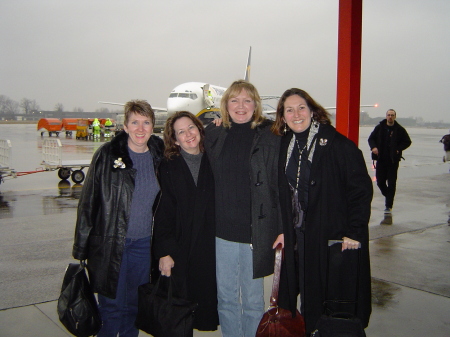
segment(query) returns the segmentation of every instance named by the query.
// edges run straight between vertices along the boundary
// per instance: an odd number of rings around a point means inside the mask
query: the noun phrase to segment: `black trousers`
[[[378,161],[376,165],[376,174],[377,184],[381,192],[385,198],[385,206],[388,208],[392,208],[393,205],[396,188],[397,173],[399,165],[398,161],[393,163],[389,160],[387,161]]]

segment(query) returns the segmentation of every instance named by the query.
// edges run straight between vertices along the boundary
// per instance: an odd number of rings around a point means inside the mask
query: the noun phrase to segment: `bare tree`
[[[105,113],[109,113],[110,112],[108,108],[102,107],[103,108],[96,109],[95,112]]]
[[[14,101],[8,97],[3,95],[0,95],[0,113],[3,114],[17,114],[20,112],[19,107],[19,103],[15,101]]]
[[[65,111],[64,110],[63,104],[61,103],[57,103],[54,108],[54,111],[61,112]]]
[[[35,100],[27,99],[28,98],[23,98],[21,101],[19,106],[22,108],[25,114],[30,114],[34,111],[36,111],[40,110],[40,108],[38,104],[37,104]]]
[[[84,112],[84,109],[80,107],[75,107],[73,110],[73,112]]]
[[[0,114],[4,114],[6,112],[4,112],[5,110],[6,102],[9,98],[7,96],[1,95],[0,96]]]

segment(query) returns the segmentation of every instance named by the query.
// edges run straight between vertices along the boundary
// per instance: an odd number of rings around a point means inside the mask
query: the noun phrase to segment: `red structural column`
[[[337,83],[336,124],[337,130],[358,144],[359,136],[360,102],[361,60],[362,15],[362,0],[340,0],[339,5],[338,56]]]

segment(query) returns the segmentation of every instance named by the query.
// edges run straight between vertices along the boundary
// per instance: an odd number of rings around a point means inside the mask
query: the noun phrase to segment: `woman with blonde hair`
[[[279,242],[283,242],[277,183],[277,172],[279,145],[280,138],[271,133],[270,129],[272,122],[263,117],[260,97],[255,87],[249,82],[241,80],[234,82],[226,91],[221,101],[221,109],[222,125],[217,126],[213,123],[206,128],[205,147],[211,162],[215,180],[216,214],[216,261],[218,296],[218,307],[221,330],[224,337],[255,336],[257,327],[264,311],[264,302],[263,277],[273,273],[274,257],[273,249]]]

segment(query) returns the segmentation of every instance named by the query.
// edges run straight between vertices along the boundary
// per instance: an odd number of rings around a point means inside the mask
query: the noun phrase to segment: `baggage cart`
[[[63,180],[67,180],[70,176],[74,183],[79,183],[83,182],[85,178],[85,174],[83,171],[83,169],[90,166],[91,160],[62,160],[62,147],[61,143],[59,139],[45,139],[42,145],[42,161],[41,165],[44,165],[46,171],[51,171],[58,170],[58,177]]]

